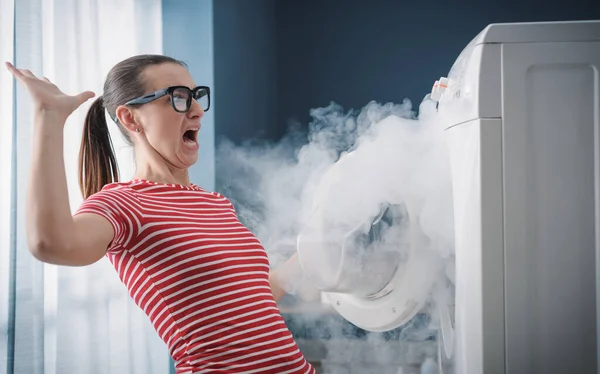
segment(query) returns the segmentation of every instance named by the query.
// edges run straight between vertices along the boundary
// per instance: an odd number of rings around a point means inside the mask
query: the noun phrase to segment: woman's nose
[[[188,116],[193,117],[191,118],[197,117],[201,117],[204,115],[204,111],[202,107],[198,101],[194,99],[192,99],[192,100],[189,111],[188,112]]]

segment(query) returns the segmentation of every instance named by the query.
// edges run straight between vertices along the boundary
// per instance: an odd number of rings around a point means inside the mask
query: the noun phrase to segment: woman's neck
[[[147,164],[139,165],[138,163],[133,179],[140,179],[163,184],[177,184],[187,186],[191,185],[189,177],[188,169],[178,169],[167,166],[169,165],[164,165],[157,167],[153,167]]]

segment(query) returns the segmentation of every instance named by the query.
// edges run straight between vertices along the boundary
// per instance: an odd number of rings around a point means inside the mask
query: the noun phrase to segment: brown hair
[[[104,185],[119,181],[118,167],[104,111],[106,109],[113,120],[117,125],[127,142],[131,145],[131,141],[125,129],[118,121],[116,117],[116,108],[128,101],[145,94],[145,83],[142,79],[142,73],[146,67],[167,63],[175,63],[186,67],[184,62],[162,55],[137,55],[120,62],[111,69],[106,78],[103,89],[103,95],[99,96],[92,104],[87,113],[83,129],[83,136],[79,156],[79,184],[82,195],[85,199],[102,189]]]

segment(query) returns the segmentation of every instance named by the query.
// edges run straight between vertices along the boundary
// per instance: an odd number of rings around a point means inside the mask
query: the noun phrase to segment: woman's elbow
[[[93,258],[93,259],[88,256],[80,256],[67,245],[53,242],[41,239],[43,240],[29,240],[29,250],[33,257],[42,262],[53,265],[72,266],[85,266],[94,263],[97,259]]]
[[[42,238],[29,236],[27,241],[29,251],[33,256],[33,257],[42,262],[51,263],[53,248],[54,247],[49,241]]]

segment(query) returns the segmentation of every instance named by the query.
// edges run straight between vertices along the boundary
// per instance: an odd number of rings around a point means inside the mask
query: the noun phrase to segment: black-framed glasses
[[[178,112],[183,113],[189,111],[192,103],[192,99],[195,99],[201,106],[204,112],[208,111],[210,107],[210,88],[206,86],[198,86],[193,89],[185,86],[173,86],[136,98],[125,103],[125,105],[139,105],[148,103],[158,99],[169,94],[173,109]]]

